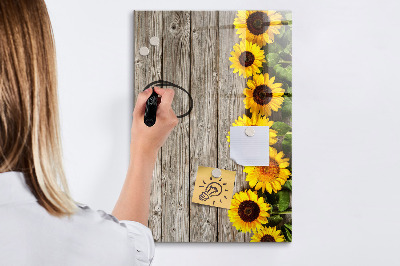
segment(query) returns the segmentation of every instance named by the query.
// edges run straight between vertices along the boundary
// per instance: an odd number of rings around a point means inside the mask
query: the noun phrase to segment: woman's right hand
[[[168,89],[155,88],[155,92],[161,96],[161,101],[157,109],[156,117],[156,123],[151,127],[147,127],[144,123],[144,115],[147,100],[152,93],[152,89],[150,88],[145,91],[139,93],[133,113],[133,118],[131,131],[130,162],[126,178],[118,200],[112,214],[120,220],[128,220],[140,222],[147,227],[148,222],[150,198],[152,176],[157,156],[157,152],[164,143],[174,127],[178,124],[178,120],[171,106],[172,101],[174,97],[174,90]]]
[[[174,89],[166,89],[155,87],[154,89],[157,94],[161,96],[161,101],[157,109],[157,115],[156,123],[151,127],[146,126],[144,123],[144,115],[147,100],[152,93],[152,89],[150,88],[138,94],[136,104],[133,113],[133,118],[131,132],[131,145],[130,149],[131,155],[131,160],[138,156],[150,156],[155,158],[158,151],[165,142],[167,138],[173,129],[178,124],[178,120],[171,106],[174,96]]]

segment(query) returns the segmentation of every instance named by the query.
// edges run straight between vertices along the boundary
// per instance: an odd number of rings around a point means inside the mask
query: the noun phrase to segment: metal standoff
[[[149,49],[146,47],[141,47],[139,51],[140,55],[145,56],[147,56],[149,53]]]
[[[222,173],[220,169],[215,168],[215,169],[212,170],[212,175],[214,178],[218,178],[221,177]]]
[[[254,136],[255,135],[255,131],[254,128],[250,127],[247,127],[245,130],[245,134],[250,137]]]
[[[154,46],[158,46],[160,41],[158,37],[154,36],[150,38],[150,44]]]

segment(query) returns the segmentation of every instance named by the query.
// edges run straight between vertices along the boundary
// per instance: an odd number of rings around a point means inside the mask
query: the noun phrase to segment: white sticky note
[[[247,126],[235,126],[230,128],[230,158],[240,165],[245,166],[269,166],[269,127],[265,126],[251,126],[249,130]]]

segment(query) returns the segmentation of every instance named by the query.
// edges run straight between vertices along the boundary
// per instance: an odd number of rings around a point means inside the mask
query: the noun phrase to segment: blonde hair
[[[55,47],[52,29],[46,6],[43,0],[0,0],[0,172],[15,171],[23,172],[27,183],[40,204],[51,214],[57,216],[72,215],[77,207],[70,195],[63,168],[59,125]]]

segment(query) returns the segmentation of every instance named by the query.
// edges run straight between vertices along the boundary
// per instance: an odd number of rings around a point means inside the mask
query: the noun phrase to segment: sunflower
[[[241,39],[245,39],[260,46],[260,47],[264,46],[268,43],[274,43],[274,35],[280,33],[279,30],[282,26],[282,18],[281,14],[274,11],[249,11],[241,10],[243,11],[238,11],[237,16],[234,21],[234,24]]]
[[[277,131],[271,129],[272,124],[273,126],[274,121],[270,121],[269,119],[264,116],[257,115],[253,115],[252,118],[247,117],[249,116],[243,115],[243,118],[239,116],[237,120],[231,125],[236,126],[268,126],[269,128],[269,145],[274,145],[277,141]],[[229,132],[227,137],[227,141],[230,142],[230,132]]]
[[[285,240],[283,235],[281,235],[281,231],[280,230],[276,230],[276,227],[264,227],[261,229],[256,231],[252,237],[250,242],[284,242]]]
[[[245,108],[250,110],[253,114],[257,114],[270,116],[272,111],[278,111],[284,101],[283,97],[285,90],[281,88],[282,83],[274,83],[275,77],[269,78],[269,74],[267,72],[266,74],[254,75],[252,80],[248,80],[247,85],[248,88],[245,88],[243,92],[246,97],[244,100]]]
[[[262,225],[268,223],[268,219],[269,215],[268,211],[271,208],[269,204],[264,202],[264,198],[258,197],[256,193],[250,190],[245,191],[241,191],[235,194],[231,202],[231,206],[228,211],[228,215],[231,221],[237,230],[241,230],[243,232],[248,232],[262,227]]]
[[[270,156],[269,166],[245,166],[243,171],[247,174],[246,181],[250,181],[249,182],[250,187],[256,190],[262,189],[262,193],[266,190],[270,193],[279,191],[285,183],[291,174],[289,170],[285,168],[289,166],[289,158],[283,158],[284,154],[281,150],[278,154],[275,148],[270,147],[269,157]]]
[[[228,58],[233,64],[229,67],[234,69],[233,73],[239,72],[239,76],[243,74],[244,78],[245,77],[251,76],[256,73],[260,73],[260,67],[262,67],[262,62],[266,62],[264,52],[258,45],[248,42],[246,39],[239,44],[235,44],[233,48],[235,50],[231,52],[232,57]]]

